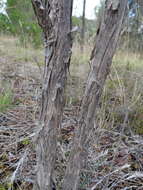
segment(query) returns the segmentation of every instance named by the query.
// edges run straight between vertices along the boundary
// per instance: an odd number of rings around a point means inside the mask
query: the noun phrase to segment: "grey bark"
[[[85,16],[86,4],[86,0],[84,0],[83,3],[83,8],[82,21],[81,34],[81,52],[85,51],[84,50],[85,36]]]
[[[64,91],[66,83],[67,77],[67,73],[69,68],[71,53],[72,40],[71,39],[71,27],[72,5],[72,0],[32,0],[33,7],[39,24],[43,30],[45,46],[45,64],[43,81],[42,98],[39,129],[36,141],[37,161],[37,169],[34,190],[52,190],[52,180],[55,163],[56,158],[57,144],[58,133],[61,121],[63,111],[64,101]]]
[[[78,190],[78,184],[80,176],[80,171],[84,164],[86,160],[87,156],[87,149],[86,145],[89,140],[90,135],[94,127],[94,123],[96,116],[96,112],[103,89],[106,79],[109,73],[112,60],[113,56],[115,52],[118,41],[121,31],[127,9],[127,0],[106,0],[105,7],[104,15],[99,29],[96,38],[95,46],[92,53],[90,61],[91,61],[91,69],[88,78],[84,96],[82,102],[81,110],[78,125],[78,127],[75,132],[74,140],[73,144],[73,148],[71,152],[69,162],[67,167],[63,185],[63,190]]]

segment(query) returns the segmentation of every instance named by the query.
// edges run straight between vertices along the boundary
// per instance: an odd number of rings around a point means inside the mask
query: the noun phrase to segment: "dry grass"
[[[89,159],[87,164],[81,174],[81,180],[80,189],[99,190],[103,190],[130,189],[141,190],[143,186],[142,176],[143,174],[143,141],[142,137],[143,133],[143,79],[143,61],[141,55],[133,54],[129,52],[124,52],[118,51],[114,58],[110,75],[107,80],[101,102],[98,111],[98,115],[95,124],[95,130],[90,137],[89,152]],[[80,56],[82,56],[79,49],[74,52],[73,66],[76,77],[81,79],[76,89],[80,86],[84,86],[83,84],[87,77],[87,73],[89,69],[88,60],[90,51],[87,51],[84,55],[84,62],[81,63]],[[84,92],[80,89],[80,98]],[[78,99],[80,99],[78,92]]]
[[[29,43],[26,47],[22,47],[20,44],[18,39],[14,37],[10,36],[8,36],[0,35],[0,53],[4,59],[5,57],[6,61],[8,59],[12,62],[22,62],[20,63],[26,62],[30,62],[35,63],[35,61],[36,59],[38,63],[39,61],[39,64],[43,64],[44,60],[44,53],[42,49],[34,49]],[[1,59],[0,62],[2,61]]]

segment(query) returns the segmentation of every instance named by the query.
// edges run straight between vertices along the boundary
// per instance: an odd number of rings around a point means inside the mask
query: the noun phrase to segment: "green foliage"
[[[9,33],[10,31],[10,22],[6,16],[2,14],[0,14],[0,31],[4,32],[5,33]]]
[[[72,22],[73,26],[80,26],[81,24],[81,18],[79,18],[75,16],[72,17]]]
[[[31,42],[34,46],[35,47],[37,47],[41,45],[41,30],[38,24],[34,15],[33,8],[31,4],[31,1],[25,0],[8,0],[7,3],[7,11],[9,18],[4,15],[0,15],[0,28],[1,32],[8,33],[12,34],[16,36],[19,36],[20,41],[23,46],[26,46],[27,42]]]
[[[1,112],[5,111],[8,107],[12,105],[12,95],[11,91],[6,91],[8,92],[4,92],[4,93],[0,95],[0,112]]]
[[[8,184],[0,184],[0,190],[3,190],[14,189],[12,184],[10,183],[6,183]],[[15,188],[15,190],[16,190],[16,189]]]
[[[5,186],[1,184],[0,185],[0,190],[6,190]]]
[[[25,138],[22,142],[23,145],[27,145],[30,144],[30,140],[27,138]]]

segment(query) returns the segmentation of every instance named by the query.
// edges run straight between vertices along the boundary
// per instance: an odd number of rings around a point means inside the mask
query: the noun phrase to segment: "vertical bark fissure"
[[[40,120],[38,130],[36,142],[37,162],[37,166],[36,177],[35,181],[34,190],[51,190],[53,185],[52,180],[53,174],[56,158],[58,129],[60,125],[63,111],[64,101],[64,91],[66,83],[67,77],[68,68],[70,63],[71,51],[72,42],[71,35],[71,20],[72,4],[72,0],[37,0],[32,0],[33,7],[39,24],[43,30],[44,35],[45,49],[45,65],[43,79],[42,97],[41,104]]]
[[[110,0],[106,0],[106,3],[104,15],[96,40],[95,46],[93,51],[93,55],[91,57],[91,69],[88,78],[84,96],[83,98],[78,126],[76,130],[74,139],[73,146],[66,171],[63,186],[63,190],[78,190],[78,184],[80,176],[80,171],[84,164],[86,160],[87,154],[87,148],[86,146],[93,128],[94,128],[94,121],[96,117],[96,112],[100,99],[106,79],[109,73],[112,60],[122,28],[127,9],[127,0],[114,1]]]

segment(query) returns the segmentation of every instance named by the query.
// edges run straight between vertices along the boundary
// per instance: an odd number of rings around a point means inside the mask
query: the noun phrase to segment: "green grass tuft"
[[[4,93],[0,95],[0,112],[4,112],[5,110],[11,106],[12,106],[12,92],[10,91],[6,91],[8,92],[4,92]]]

